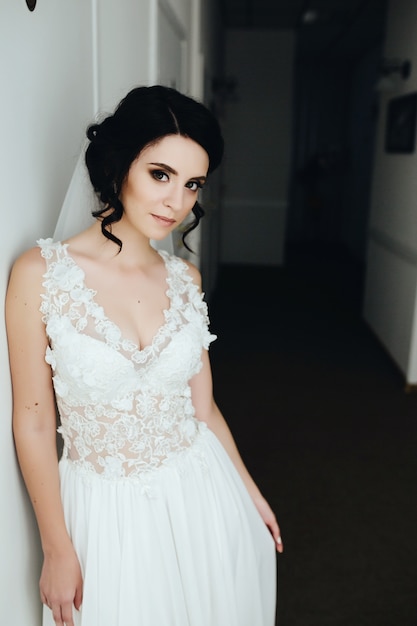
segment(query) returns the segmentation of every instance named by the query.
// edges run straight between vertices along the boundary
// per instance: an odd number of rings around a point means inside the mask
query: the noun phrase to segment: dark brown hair
[[[86,162],[91,182],[100,200],[101,208],[93,212],[93,217],[101,218],[101,227],[104,235],[122,248],[122,242],[111,233],[111,224],[121,220],[124,209],[120,196],[122,186],[128,174],[131,165],[143,149],[168,135],[179,135],[190,138],[197,143],[207,152],[209,159],[209,173],[218,167],[222,158],[224,145],[219,123],[213,114],[201,103],[171,88],[157,85],[149,87],[138,87],[130,91],[117,107],[114,113],[106,118],[100,123],[93,124],[87,128],[87,136],[90,141],[86,153]],[[197,226],[204,212],[197,201],[193,208],[194,219],[183,234],[184,245],[189,249],[184,238]],[[109,208],[113,210],[103,218],[103,215]]]

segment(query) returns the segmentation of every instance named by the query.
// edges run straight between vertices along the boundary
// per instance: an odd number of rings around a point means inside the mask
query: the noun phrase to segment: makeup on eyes
[[[168,165],[163,163],[149,163],[150,166],[155,166],[162,169],[156,169],[151,171],[152,176],[157,180],[162,180],[156,177],[160,174],[167,176],[171,174],[178,177],[178,173],[175,169]],[[197,176],[192,178],[188,181],[187,185],[195,183],[198,188],[193,191],[197,191],[203,188],[207,178],[206,176]]]

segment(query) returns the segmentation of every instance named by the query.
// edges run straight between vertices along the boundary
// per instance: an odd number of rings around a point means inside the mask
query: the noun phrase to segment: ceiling
[[[226,28],[261,29],[293,29],[297,32],[298,54],[303,57],[331,54],[339,58],[351,58],[362,54],[368,48],[382,41],[385,27],[385,0],[219,0]]]

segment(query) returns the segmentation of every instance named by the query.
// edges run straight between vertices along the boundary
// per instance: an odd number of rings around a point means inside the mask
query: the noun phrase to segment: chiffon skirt
[[[79,612],[74,609],[75,626],[271,626],[275,625],[276,565],[274,542],[231,461],[216,437],[206,428],[198,437],[196,442],[174,462],[168,463],[153,472],[148,486],[131,480],[109,481],[96,475],[85,477],[68,459],[60,462],[62,496],[67,525],[80,561],[84,582],[83,604]],[[43,626],[54,626],[51,610],[44,606]]]

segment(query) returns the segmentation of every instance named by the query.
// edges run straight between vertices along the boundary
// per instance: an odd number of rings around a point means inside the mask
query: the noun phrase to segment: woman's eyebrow
[[[207,179],[207,177],[205,176],[196,176],[191,178],[193,179],[191,180],[200,181],[201,183],[205,183]]]
[[[174,175],[178,175],[178,173],[175,169],[168,165],[164,163],[158,163],[152,162],[148,164],[159,167],[160,167],[173,174]]]
[[[165,170],[174,175],[178,175],[178,173],[175,169],[168,165],[163,163],[158,163],[152,162],[148,164],[159,167],[160,167]],[[189,179],[191,180],[197,180],[202,182],[206,182],[207,178],[206,176],[194,176]]]

